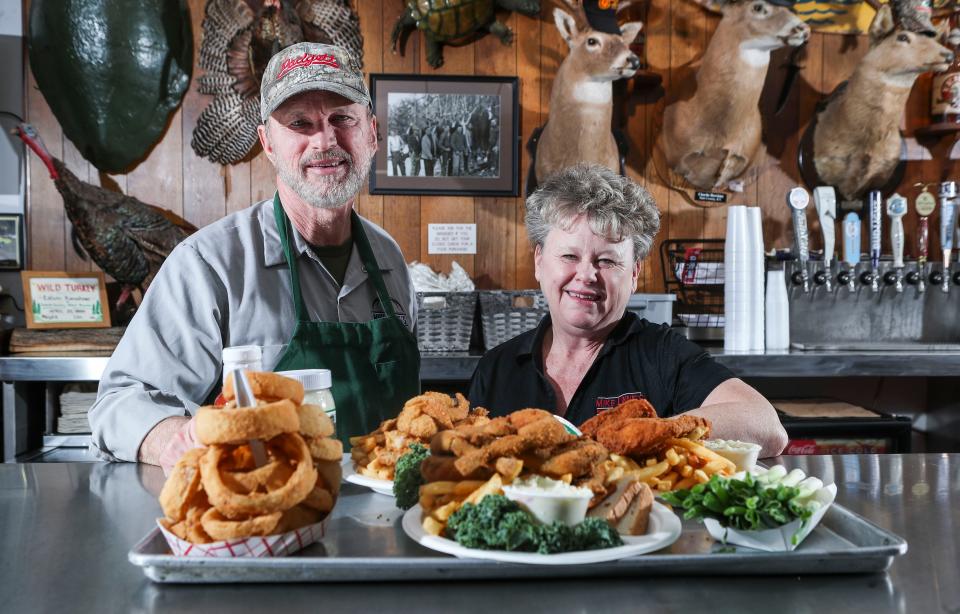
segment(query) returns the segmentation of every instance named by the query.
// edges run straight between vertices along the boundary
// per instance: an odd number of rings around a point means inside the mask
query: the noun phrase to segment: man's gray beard
[[[300,168],[293,170],[282,164],[278,168],[278,173],[282,182],[289,187],[302,199],[315,208],[329,209],[338,208],[352,200],[359,192],[361,188],[368,178],[371,155],[357,164],[352,156],[348,157],[347,161],[350,166],[347,176],[343,182],[331,185],[331,181],[326,180],[322,183],[310,182],[303,176]]]

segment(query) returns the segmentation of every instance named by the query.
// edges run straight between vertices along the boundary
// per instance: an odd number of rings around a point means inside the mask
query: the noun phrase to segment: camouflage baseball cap
[[[339,46],[305,42],[286,47],[271,58],[264,73],[261,86],[261,117],[263,121],[287,99],[303,92],[314,90],[325,90],[339,94],[359,104],[371,106],[371,98],[358,62],[348,50]]]

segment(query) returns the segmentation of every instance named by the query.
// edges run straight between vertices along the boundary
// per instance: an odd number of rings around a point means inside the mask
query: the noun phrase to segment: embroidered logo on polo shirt
[[[644,394],[640,392],[628,392],[615,397],[597,397],[595,401],[595,409],[598,414],[607,410],[612,409],[629,400],[637,400],[646,398]]]
[[[372,319],[376,320],[388,317],[380,301],[379,296],[373,300],[371,309],[372,313]],[[390,298],[395,313],[398,318],[404,325],[409,327],[409,318],[402,308],[400,303],[397,300]]]

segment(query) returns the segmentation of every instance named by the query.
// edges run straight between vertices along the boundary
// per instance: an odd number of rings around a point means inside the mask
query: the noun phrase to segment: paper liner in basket
[[[835,484],[826,485],[814,494],[813,499],[819,502],[820,506],[801,528],[801,520],[797,519],[778,528],[759,531],[742,531],[721,526],[719,522],[711,517],[703,520],[705,527],[711,536],[716,540],[724,543],[733,544],[767,552],[786,552],[793,551],[813,530],[819,523],[834,500],[838,489]]]
[[[256,558],[289,556],[324,537],[326,520],[285,533],[266,536],[259,536],[242,539],[214,542],[207,544],[195,544],[181,539],[166,529],[158,518],[157,524],[175,556],[232,558],[237,557],[251,557]]]

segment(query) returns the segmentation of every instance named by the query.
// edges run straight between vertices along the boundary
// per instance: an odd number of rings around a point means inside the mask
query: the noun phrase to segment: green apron
[[[337,436],[349,450],[349,437],[368,433],[376,429],[383,420],[396,417],[405,402],[420,393],[420,355],[415,337],[396,315],[392,301],[385,287],[381,273],[358,216],[352,211],[351,218],[352,234],[363,264],[375,288],[386,317],[365,322],[317,322],[311,321],[301,294],[298,261],[291,247],[293,243],[288,237],[289,222],[277,194],[274,199],[274,211],[281,242],[290,271],[297,323],[287,347],[276,366],[275,371],[322,368],[331,370],[333,395],[336,405]]]

